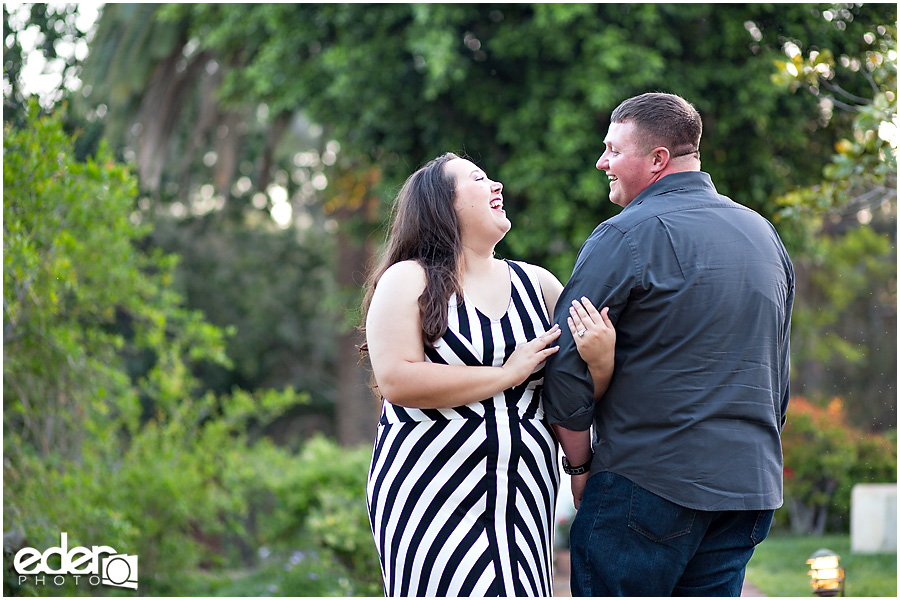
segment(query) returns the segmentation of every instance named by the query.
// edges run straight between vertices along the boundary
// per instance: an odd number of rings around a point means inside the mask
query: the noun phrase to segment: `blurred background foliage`
[[[367,266],[383,241],[391,200],[405,177],[425,161],[448,150],[467,154],[503,185],[512,227],[498,254],[544,265],[566,282],[579,246],[596,224],[618,212],[607,200],[607,181],[594,167],[613,107],[629,96],[657,89],[691,99],[704,118],[701,160],[720,191],[772,219],[790,250],[798,277],[792,341],[794,405],[785,432],[787,525],[797,531],[845,530],[852,483],[896,480],[896,4],[107,4],[93,16],[81,5],[4,4],[4,537],[6,557],[22,546],[49,547],[67,530],[71,544],[105,544],[140,555],[143,594],[314,595],[376,594],[381,589],[364,504],[365,475],[378,412],[359,359],[358,304]],[[53,593],[53,588],[20,587],[6,570],[6,593]],[[33,99],[34,64],[44,62],[44,90]]]

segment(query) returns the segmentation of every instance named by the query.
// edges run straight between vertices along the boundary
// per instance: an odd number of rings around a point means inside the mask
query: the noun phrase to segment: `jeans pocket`
[[[754,545],[756,545],[763,541],[767,536],[770,530],[773,520],[774,510],[760,510],[750,537]]]
[[[691,532],[696,513],[696,511],[676,504],[652,493],[637,485],[633,484],[628,526],[632,529],[655,542],[661,542],[685,535]]]

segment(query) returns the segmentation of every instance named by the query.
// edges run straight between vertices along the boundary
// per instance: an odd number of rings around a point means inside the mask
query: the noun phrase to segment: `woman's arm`
[[[384,398],[396,405],[415,408],[451,408],[482,400],[523,382],[549,356],[557,351],[557,347],[546,347],[559,336],[559,328],[554,329],[518,348],[502,367],[479,367],[441,364],[425,362],[418,299],[425,287],[426,279],[424,269],[415,261],[404,261],[391,266],[382,276],[377,285],[368,310],[366,322],[366,338],[375,379]]]
[[[550,322],[554,322],[554,311],[559,297],[563,290],[561,282],[547,269],[532,264],[535,269],[547,309],[548,309]]]
[[[553,429],[567,459],[569,463],[574,466],[584,465],[592,458],[592,448],[590,431],[572,431],[557,425],[552,425]],[[573,475],[570,482],[575,508],[579,508],[585,486],[589,476],[589,472],[581,475]]]
[[[605,306],[599,313],[589,299],[584,297],[580,300],[574,300],[569,310],[570,315],[567,319],[568,326],[573,337],[579,354],[588,365],[593,381],[593,397],[596,401],[604,394],[610,383],[614,367],[614,357],[616,334],[614,327],[608,315],[609,309]]]

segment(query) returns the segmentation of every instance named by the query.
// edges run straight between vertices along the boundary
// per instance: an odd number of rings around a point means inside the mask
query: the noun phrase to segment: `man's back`
[[[592,472],[610,471],[626,477],[649,490],[681,505],[706,510],[741,510],[775,508],[781,504],[781,457],[779,437],[788,385],[787,343],[793,276],[789,258],[772,226],[756,213],[717,194],[705,172],[671,174],[645,190],[622,213],[602,224],[585,244],[578,260],[601,265],[604,254],[613,276],[608,280],[594,269],[589,275],[603,285],[592,298],[597,306],[608,306],[617,330],[616,365],[611,384],[594,411],[595,440]],[[563,391],[553,388],[558,378],[547,377],[550,395]],[[584,282],[572,281],[566,287],[584,291]],[[560,303],[570,301],[565,291]]]

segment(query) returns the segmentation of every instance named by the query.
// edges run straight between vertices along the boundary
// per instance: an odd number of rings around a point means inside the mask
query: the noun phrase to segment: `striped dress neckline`
[[[503,314],[496,318],[493,318],[478,307],[476,303],[472,300],[467,292],[463,288],[463,293],[464,303],[471,303],[471,305],[479,315],[483,316],[493,323],[498,323],[506,316],[507,316],[513,304],[513,270],[508,260],[502,259],[507,268],[507,274],[509,285],[509,298],[504,311]]]

